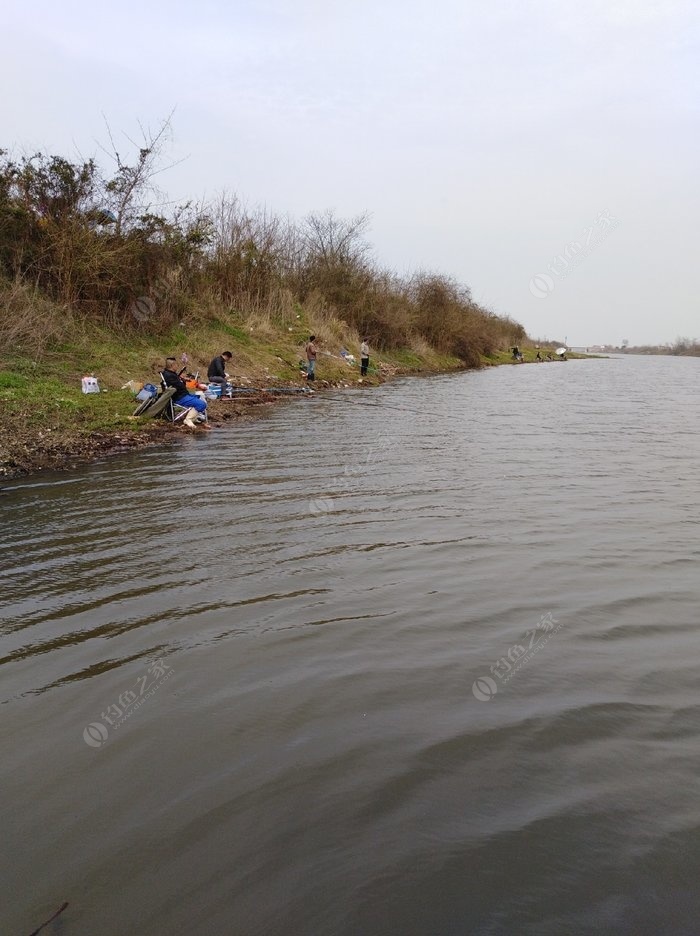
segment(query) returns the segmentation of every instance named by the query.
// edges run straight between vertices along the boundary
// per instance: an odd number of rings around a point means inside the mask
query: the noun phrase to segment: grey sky
[[[394,0],[387,2],[312,0],[188,4],[126,0],[111,4],[41,0],[5,11],[3,56],[0,60],[2,146],[88,156],[98,154],[106,114],[114,130],[136,131],[137,119],[154,126],[175,107],[173,157],[189,157],[161,179],[172,198],[211,196],[226,188],[245,200],[298,216],[329,206],[346,215],[372,213],[371,239],[381,262],[404,273],[421,268],[439,269],[469,284],[478,300],[521,321],[533,335],[568,340],[570,344],[667,341],[700,334],[697,274],[700,145],[698,90],[698,5],[682,0],[589,0],[582,4],[534,0],[519,3]],[[552,259],[574,241],[582,248],[597,247],[565,265]]]

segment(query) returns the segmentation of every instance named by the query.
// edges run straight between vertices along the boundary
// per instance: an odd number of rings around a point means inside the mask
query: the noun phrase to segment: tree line
[[[145,325],[130,313],[139,297],[156,296],[146,327],[161,332],[190,314],[244,321],[263,312],[272,318],[297,308],[343,322],[360,333],[370,334],[377,349],[408,347],[422,342],[475,366],[481,356],[527,339],[522,326],[475,303],[468,287],[441,273],[420,272],[404,277],[382,267],[373,254],[367,236],[369,217],[340,218],[332,211],[313,213],[297,221],[262,208],[248,208],[237,196],[224,193],[211,202],[164,206],[156,187],[168,131],[167,121],[155,135],[147,136],[129,159],[121,156],[110,134],[111,171],[105,172],[95,159],[72,161],[62,156],[38,154],[16,158],[0,149],[0,277],[8,284],[19,284],[83,317],[122,330]]]

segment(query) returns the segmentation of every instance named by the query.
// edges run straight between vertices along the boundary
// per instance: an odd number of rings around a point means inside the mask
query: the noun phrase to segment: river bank
[[[131,450],[174,443],[180,440],[187,430],[162,420],[141,420],[131,418],[129,425],[119,425],[98,429],[82,429],[61,419],[59,410],[55,423],[38,428],[27,411],[25,423],[17,418],[12,426],[0,428],[0,480],[10,480],[35,474],[42,471],[72,470],[83,464]],[[221,426],[232,420],[248,421],[284,397],[275,397],[262,393],[253,398],[223,404],[217,401],[210,404],[209,421],[215,426]],[[120,403],[135,408],[134,400],[130,398],[128,404]]]
[[[211,356],[230,347],[234,355],[230,368],[234,385],[261,391],[226,401],[212,401],[209,407],[210,422],[216,427],[238,420],[251,420],[287,396],[263,392],[267,389],[302,388],[306,383],[299,366],[305,332],[288,336],[252,334],[228,327],[223,335],[212,329],[179,330],[159,338],[133,338],[127,342],[110,337],[104,342],[94,340],[84,345],[45,353],[40,360],[6,356],[0,360],[0,479],[13,479],[45,470],[64,470],[114,453],[177,441],[187,430],[160,420],[134,419],[135,402],[133,393],[126,383],[156,382],[166,353],[187,357],[189,370],[204,375]],[[418,353],[410,348],[372,357],[370,373],[360,380],[358,364],[348,364],[340,355],[325,351],[320,354],[315,390],[376,386],[397,375],[447,372],[461,369],[464,363],[425,347]],[[103,392],[97,394],[82,394],[81,375],[96,374]]]
[[[299,221],[264,210],[249,211],[236,196],[178,206],[171,201],[165,215],[142,211],[152,195],[143,189],[146,169],[157,157],[157,147],[136,150],[134,166],[121,165],[115,177],[92,160],[84,163],[42,154],[17,159],[0,155],[0,251],[0,478],[71,465],[109,450],[149,444],[167,429],[144,428],[130,420],[135,406],[125,384],[155,382],[168,354],[204,375],[212,357],[228,349],[234,354],[230,370],[235,386],[264,388],[301,385],[299,361],[310,335],[315,335],[320,349],[318,388],[356,386],[359,375],[340,355],[343,348],[359,357],[360,342],[368,338],[374,370],[364,387],[398,374],[441,373],[482,366],[514,347],[530,344],[524,325],[475,302],[469,287],[438,271],[399,275],[375,259],[366,236],[369,216],[342,219],[332,211],[311,214]],[[81,397],[80,382],[83,375],[95,375],[105,393]]]
[[[135,401],[131,390],[113,386],[121,378],[107,368],[111,376],[102,383],[104,393],[82,394],[76,372],[71,378],[43,377],[38,373],[33,380],[23,373],[19,370],[0,370],[0,396],[3,412],[0,428],[0,479],[9,480],[48,470],[71,470],[82,464],[125,451],[176,442],[189,430],[161,421],[134,419]],[[320,356],[315,392],[374,387],[399,376],[424,376],[468,369],[459,360],[427,351],[403,350],[375,357],[370,374],[362,380],[357,367],[328,352]],[[278,355],[273,355],[279,373],[273,374],[261,350],[254,366],[234,357],[235,382],[242,387],[301,388],[307,383],[298,369]],[[277,403],[294,397],[261,391],[229,401],[212,401],[209,406],[209,420],[214,427],[257,418]],[[509,351],[500,351],[482,359],[483,366],[514,364]],[[526,363],[534,363],[536,352],[534,348],[522,348]],[[196,357],[191,364],[196,371],[201,368]]]

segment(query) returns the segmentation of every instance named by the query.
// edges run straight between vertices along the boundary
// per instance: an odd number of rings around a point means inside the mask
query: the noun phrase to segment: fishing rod
[[[319,348],[317,353],[339,360],[353,367],[357,368],[361,366],[360,364],[354,355],[337,355]],[[372,366],[368,366],[368,372],[379,373],[377,369]],[[348,356],[352,358],[348,361]]]
[[[343,403],[355,406],[366,406],[376,408],[389,408],[415,415],[429,415],[441,418],[457,419],[457,417],[447,413],[438,413],[431,411],[410,409],[412,408],[402,407],[382,402],[375,402],[360,400],[352,400],[334,397],[324,397],[320,398],[330,402],[339,403]]]
[[[30,934],[30,936],[38,936],[41,930],[43,930],[48,926],[69,906],[69,902],[64,902],[59,908],[53,915]]]
[[[376,408],[387,408],[416,415],[426,414],[439,418],[458,418],[448,413],[440,413],[424,410],[417,410],[378,401],[358,400],[351,400],[343,398],[330,396],[318,396],[318,392],[308,387],[270,387],[268,388],[233,388],[231,392],[235,395],[265,393],[269,394],[313,396],[317,399],[335,403],[343,403],[355,406],[364,406]]]
[[[255,394],[259,393],[280,394],[291,394],[310,395],[316,392],[308,387],[286,387],[265,387],[261,388],[247,387],[232,387],[230,391],[233,395]]]

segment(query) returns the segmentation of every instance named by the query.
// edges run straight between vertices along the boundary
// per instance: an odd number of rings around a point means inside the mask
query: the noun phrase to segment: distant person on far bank
[[[361,360],[361,375],[363,378],[367,374],[369,363],[369,350],[368,337],[364,337],[361,344],[360,354]]]
[[[223,391],[230,376],[226,371],[226,365],[232,360],[232,353],[229,351],[224,351],[222,354],[212,359],[209,365],[207,374],[209,383],[217,384],[221,386]]]
[[[315,343],[316,341],[316,335],[311,335],[305,349],[307,360],[307,379],[311,381],[315,381],[315,367],[318,350]]]

